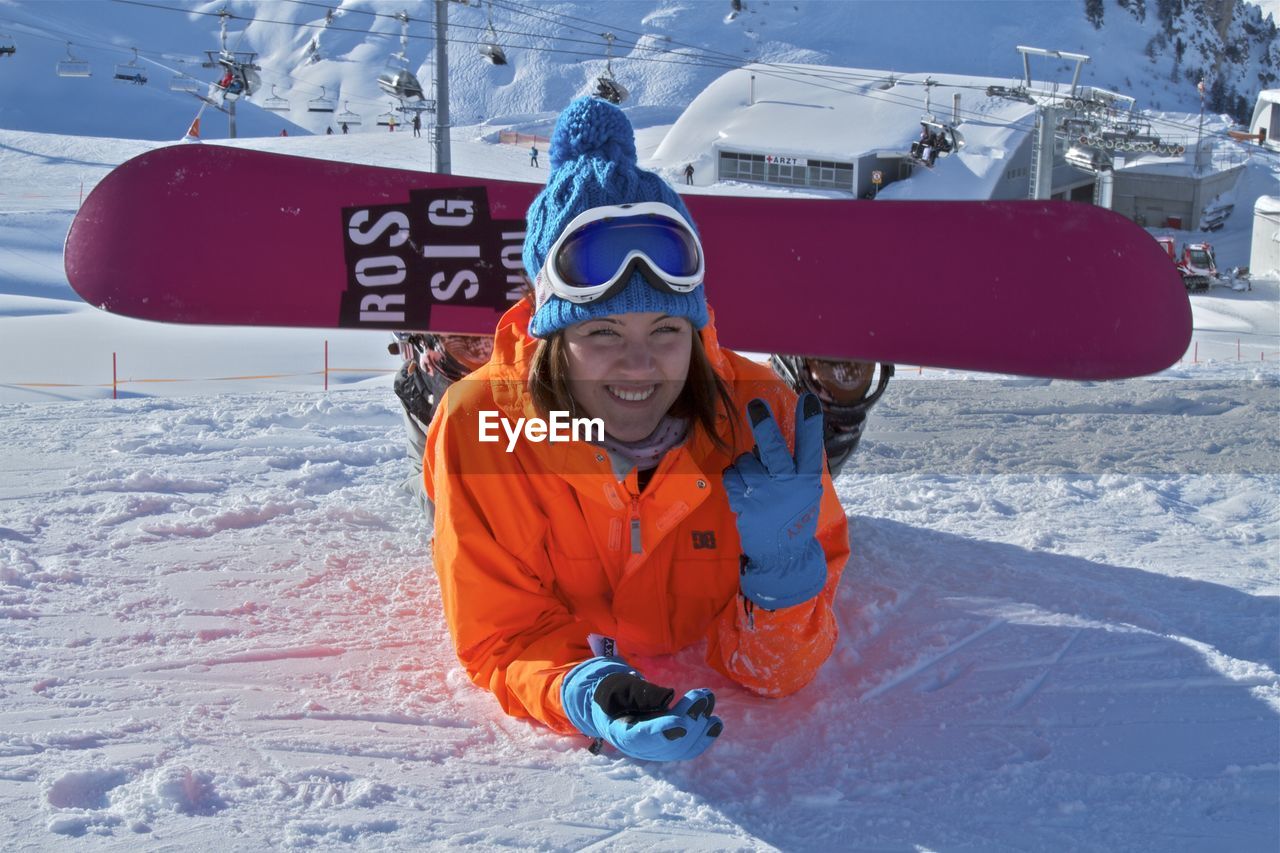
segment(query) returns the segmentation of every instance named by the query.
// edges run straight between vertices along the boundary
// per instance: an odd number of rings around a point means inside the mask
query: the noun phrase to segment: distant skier
[[[327,126],[326,129],[326,135],[333,135],[333,130],[331,126]]]
[[[422,126],[420,113],[415,112],[412,124],[413,132],[413,136],[417,138],[421,138],[421,126]]]
[[[288,137],[287,127],[286,129],[282,129],[279,135],[281,137]]]
[[[684,171],[684,175],[687,185],[692,185],[693,183],[694,167],[692,163],[686,165]]]
[[[394,133],[396,128],[397,123],[396,119],[393,114],[389,119],[389,132]]]
[[[710,689],[677,692],[648,681],[622,658],[627,648],[643,655],[670,654],[705,639],[707,663],[720,674],[761,695],[780,698],[804,687],[831,653],[835,640],[834,595],[849,552],[847,522],[823,459],[823,399],[807,392],[809,382],[832,377],[850,393],[866,394],[869,375],[805,369],[800,398],[770,370],[718,345],[701,283],[701,248],[688,212],[673,188],[635,163],[633,130],[624,113],[602,100],[582,97],[563,112],[551,139],[553,172],[528,211],[523,259],[539,287],[509,309],[492,344],[495,357],[433,405],[425,440],[423,483],[434,518],[434,561],[457,654],[472,681],[492,692],[509,715],[537,719],[561,734],[580,733],[634,758],[659,761],[692,759],[711,746],[724,730]],[[508,445],[479,441],[485,412],[504,417],[569,409],[601,421],[604,435],[555,443],[527,440]],[[643,213],[625,205],[652,203]]]
[[[530,153],[531,157],[530,164],[531,167],[539,167],[539,152],[535,143],[531,148]]]
[[[349,129],[347,122],[341,122],[341,131],[344,135],[348,134]]]

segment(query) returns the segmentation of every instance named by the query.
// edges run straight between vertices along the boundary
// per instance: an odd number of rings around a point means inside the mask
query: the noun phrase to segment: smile
[[[652,385],[641,389],[627,389],[616,386],[606,386],[611,395],[623,401],[630,402],[643,402],[653,395],[657,389],[657,385]]]

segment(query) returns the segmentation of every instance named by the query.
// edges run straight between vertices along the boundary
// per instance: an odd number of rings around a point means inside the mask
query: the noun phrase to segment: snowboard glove
[[[709,689],[691,690],[672,708],[675,690],[650,683],[618,657],[594,657],[580,664],[565,676],[561,692],[562,705],[571,723],[583,733],[596,740],[591,751],[598,751],[601,741],[609,743],[628,757],[642,760],[667,761],[692,759],[704,752],[723,731],[723,722],[712,714],[716,698]]]
[[[794,458],[766,402],[755,398],[746,406],[757,445],[753,453],[741,455],[723,474],[723,482],[736,520],[743,553],[741,585],[743,594],[752,604],[770,610],[797,605],[815,597],[825,585],[827,573],[826,558],[816,534],[823,488],[823,418],[820,402],[815,395],[806,393],[798,399],[795,417],[795,453]]]

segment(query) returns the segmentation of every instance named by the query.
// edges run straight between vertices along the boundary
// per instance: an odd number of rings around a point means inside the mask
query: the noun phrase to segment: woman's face
[[[587,417],[602,419],[608,434],[621,441],[637,441],[650,435],[681,393],[688,374],[694,329],[687,319],[654,312],[613,315],[576,324],[564,330],[570,387],[574,398]]]

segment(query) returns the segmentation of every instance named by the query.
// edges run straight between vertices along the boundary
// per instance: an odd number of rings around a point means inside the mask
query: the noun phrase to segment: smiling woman
[[[492,692],[506,711],[648,760],[692,759],[711,746],[724,730],[711,690],[701,688],[683,694],[647,681],[620,654],[665,655],[705,639],[709,666],[757,693],[780,698],[805,686],[830,654],[837,636],[831,603],[849,552],[846,522],[824,463],[822,406],[812,393],[799,398],[768,368],[719,347],[702,284],[705,265],[696,229],[680,197],[657,175],[637,168],[633,129],[621,111],[602,100],[575,100],[561,116],[550,143],[550,178],[528,212],[523,266],[536,276],[534,291],[503,316],[488,363],[449,388],[429,426],[423,483],[434,508],[434,560],[456,652],[474,682]],[[495,416],[517,424],[562,413],[601,421],[604,437],[556,442],[513,440],[507,448],[489,439]]]

